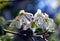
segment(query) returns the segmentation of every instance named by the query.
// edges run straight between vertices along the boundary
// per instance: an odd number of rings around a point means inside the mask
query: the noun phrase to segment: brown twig
[[[5,29],[3,30],[7,33],[9,33],[17,35],[22,35],[22,34],[20,33],[11,31]],[[41,37],[41,35],[29,35],[31,37]],[[23,34],[25,36],[28,36],[25,34]]]
[[[19,35],[28,36],[26,35],[28,34],[23,34],[16,32],[11,31],[4,29],[4,30],[6,33],[10,33],[15,35]],[[42,38],[41,35],[28,35],[30,37],[40,37],[45,40],[42,35]]]

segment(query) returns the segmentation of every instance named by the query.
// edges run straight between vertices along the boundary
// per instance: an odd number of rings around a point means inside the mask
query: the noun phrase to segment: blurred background
[[[18,14],[20,10],[24,10],[31,13],[35,14],[38,8],[39,10],[40,8],[43,13],[47,13],[51,19],[52,18],[53,18],[55,23],[56,23],[56,32],[58,33],[55,33],[56,37],[57,40],[55,41],[59,41],[60,37],[59,38],[60,34],[59,32],[60,30],[60,0],[0,0],[0,18],[1,16],[5,18],[5,20],[11,20],[15,18]]]
[[[41,9],[43,13],[47,13],[48,14],[50,18],[54,18],[55,15],[58,11],[59,13],[60,6],[59,1],[60,3],[60,0],[0,0],[0,16],[2,16],[7,20],[13,19],[16,15],[17,16],[20,10],[24,10],[31,13],[36,14],[34,13],[38,10],[36,9]]]

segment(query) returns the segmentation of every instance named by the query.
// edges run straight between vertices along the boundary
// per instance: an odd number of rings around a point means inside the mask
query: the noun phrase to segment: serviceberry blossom
[[[34,18],[36,22],[40,26],[40,28],[45,28],[46,30],[50,29],[49,32],[50,30],[54,30],[54,28],[53,28],[54,26],[52,26],[54,23],[53,19],[49,18],[49,16],[46,13],[43,14],[39,8],[34,16]],[[51,26],[52,26],[52,29]],[[50,29],[51,28],[51,29]]]
[[[35,28],[43,28],[41,29],[45,28],[45,29],[50,31],[53,30],[54,30],[54,26],[51,26],[55,24],[54,23],[53,19],[49,18],[49,17],[46,13],[42,13],[42,12],[39,8],[33,17],[33,14],[31,13],[26,12],[23,10],[21,10],[18,15],[13,21],[12,23],[15,22],[15,25],[17,29],[18,29],[22,28],[23,25],[23,29],[23,30],[27,30],[29,27],[33,32],[37,29]],[[11,27],[11,24],[10,25]]]

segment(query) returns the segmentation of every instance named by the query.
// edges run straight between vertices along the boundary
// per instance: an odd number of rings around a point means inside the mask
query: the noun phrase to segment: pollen
[[[50,20],[48,19],[50,18],[46,17],[43,19],[47,22]]]
[[[31,25],[34,25],[35,24],[35,20],[31,20]]]

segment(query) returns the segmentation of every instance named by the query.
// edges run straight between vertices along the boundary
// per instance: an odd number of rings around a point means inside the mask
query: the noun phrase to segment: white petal
[[[22,24],[20,24],[19,20],[16,24],[16,28],[19,29],[20,29]]]
[[[41,13],[41,10],[39,9],[38,8],[37,13]]]
[[[33,16],[33,14],[31,13],[27,13],[26,11],[25,16],[28,20],[32,20]]]
[[[19,14],[24,13],[26,12],[23,10],[22,9],[19,13]]]
[[[32,31],[35,32],[36,30],[36,28],[32,28]]]
[[[48,14],[44,13],[45,17],[49,17]]]
[[[43,14],[40,9],[38,9],[34,16],[34,17],[38,17],[43,15]]]
[[[49,23],[45,21],[44,21],[42,26],[47,29],[49,28]]]
[[[31,28],[30,24],[28,23],[24,26],[23,30],[28,30],[26,29]]]

